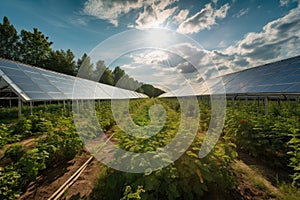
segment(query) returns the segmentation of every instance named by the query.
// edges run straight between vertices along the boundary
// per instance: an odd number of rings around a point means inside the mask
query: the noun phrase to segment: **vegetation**
[[[273,167],[277,168],[281,168],[290,172],[292,180],[284,180],[291,181],[292,185],[277,183],[283,195],[269,191],[267,195],[276,196],[280,199],[292,199],[296,197],[291,191],[295,191],[294,194],[299,193],[298,185],[299,177],[299,142],[299,130],[297,125],[299,122],[299,105],[295,102],[282,102],[280,106],[275,102],[270,102],[269,111],[269,116],[257,111],[257,106],[255,102],[248,102],[248,106],[243,102],[234,106],[239,109],[233,111],[228,106],[226,122],[222,136],[215,148],[205,159],[199,159],[197,153],[202,142],[202,133],[207,131],[210,118],[210,110],[208,104],[199,102],[201,117],[199,123],[199,132],[200,136],[195,138],[194,142],[186,152],[177,160],[165,168],[152,172],[141,174],[136,174],[126,173],[107,168],[106,174],[101,177],[95,193],[105,199],[117,199],[122,197],[122,192],[130,185],[133,189],[143,185],[144,192],[139,194],[142,199],[179,199],[184,197],[186,199],[198,199],[217,188],[225,194],[231,191],[233,192],[236,185],[231,164],[237,155],[235,147],[240,151],[244,151],[259,160],[264,160]],[[121,130],[116,129],[116,136],[120,147],[128,151],[139,152],[144,152],[155,149],[169,143],[177,132],[180,109],[179,103],[173,99],[165,99],[155,102],[162,104],[167,111],[167,120],[163,129],[156,135],[150,139],[138,139],[128,135]],[[149,115],[145,114],[154,102],[148,101],[136,102],[131,105],[131,111],[134,122],[139,125],[149,125]],[[254,186],[261,190],[265,190],[265,186],[260,178],[249,177],[249,181],[252,181]],[[112,191],[120,191],[119,194]]]
[[[166,167],[158,170],[135,174],[122,172],[108,167],[103,167],[101,176],[92,198],[102,199],[197,199],[204,197],[215,191],[229,197],[237,190],[237,182],[233,163],[237,156],[237,151],[242,151],[251,155],[258,160],[263,160],[274,168],[281,168],[291,173],[291,180],[287,179],[285,184],[278,180],[278,186],[285,199],[295,199],[299,191],[299,130],[297,125],[299,121],[299,105],[295,102],[283,102],[279,105],[275,102],[270,102],[269,115],[258,112],[255,102],[248,102],[248,107],[242,101],[234,112],[228,107],[225,127],[215,148],[204,159],[199,159],[198,154],[210,121],[210,107],[207,102],[199,102],[200,116],[198,134],[188,149],[184,151],[181,157]],[[0,163],[0,199],[17,199],[31,181],[35,181],[37,177],[45,170],[66,162],[82,152],[84,142],[78,137],[71,112],[63,109],[61,105],[34,106],[34,114],[30,115],[24,107],[25,115],[19,120],[13,117],[17,110],[11,109],[11,120],[2,120],[0,127],[0,142],[1,146]],[[95,106],[97,119],[104,131],[114,129],[115,134],[114,140],[119,147],[127,151],[136,152],[147,152],[163,147],[171,141],[177,133],[180,123],[182,107],[176,99],[139,99],[130,101],[129,108],[129,113],[135,123],[141,126],[148,126],[155,131],[159,125],[150,121],[149,109],[155,104],[160,104],[165,108],[166,121],[157,134],[149,138],[139,138],[129,135],[117,126],[111,111],[110,102],[106,101],[95,102]],[[92,138],[97,137],[95,124],[89,123],[83,118],[81,122],[87,124],[86,135]],[[261,178],[249,177],[255,187],[264,190],[266,186]],[[0,109],[0,116],[9,112],[4,109]],[[120,117],[126,122],[127,112],[120,112],[125,115]],[[158,114],[163,114],[161,110],[157,109]],[[190,123],[197,123],[190,118]],[[188,101],[184,106],[190,106]],[[131,158],[124,157],[127,161]],[[189,130],[186,126],[184,130]],[[187,131],[186,135],[191,134]]]
[[[217,188],[225,192],[234,189],[235,183],[230,165],[237,155],[229,138],[223,137],[214,150],[204,159],[200,160],[197,154],[200,148],[203,138],[197,136],[192,144],[188,149],[184,151],[182,156],[177,160],[166,167],[156,171],[139,174],[126,173],[109,168],[106,169],[106,173],[99,181],[95,198],[110,199],[120,199],[129,184],[133,189],[143,185],[144,192],[139,194],[142,199],[183,199],[198,199],[214,188]],[[167,113],[167,117],[165,125],[156,135],[149,138],[135,138],[125,133],[116,127],[115,132],[119,147],[127,151],[136,152],[143,152],[152,151],[167,144],[173,139],[177,132],[180,124],[180,111],[178,101],[162,100],[153,100],[137,100],[131,104],[131,113],[136,124],[144,126],[149,125],[150,121],[149,115],[146,114],[149,108],[155,103],[163,105]],[[124,161],[130,158],[124,157]],[[154,126],[150,129],[156,129]],[[188,132],[184,134],[192,134]]]
[[[300,108],[298,102],[282,102],[279,106],[277,102],[269,102],[270,113],[266,115],[257,111],[257,106],[254,101],[253,104],[246,107],[245,105],[240,105],[238,110],[232,111],[228,108],[225,130],[226,134],[234,138],[238,148],[259,159],[264,160],[274,167],[283,169],[292,172],[293,185],[299,187],[300,178],[299,173],[300,159],[299,155],[300,149],[300,131],[299,127],[300,113]]]

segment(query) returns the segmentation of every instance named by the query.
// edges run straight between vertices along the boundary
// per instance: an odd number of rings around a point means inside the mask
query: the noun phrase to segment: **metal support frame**
[[[76,100],[76,107],[78,114],[79,112],[79,100]]]
[[[231,97],[232,101],[232,110],[233,112],[235,108],[234,101],[234,96]]]
[[[30,103],[30,113],[32,116],[33,112],[33,102],[32,101],[28,102]]]
[[[260,112],[260,97],[258,96],[257,110],[258,115]]]
[[[18,100],[18,117],[20,118],[22,114],[22,101],[20,97]]]
[[[268,97],[266,96],[264,97],[265,109],[265,115],[268,115]]]

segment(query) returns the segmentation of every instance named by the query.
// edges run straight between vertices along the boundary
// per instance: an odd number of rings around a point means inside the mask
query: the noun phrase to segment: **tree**
[[[114,70],[113,72],[114,84],[115,85],[118,87],[130,90],[135,90],[135,91],[143,93],[149,96],[150,97],[156,97],[163,93],[165,92],[161,90],[157,88],[156,88],[149,84],[144,84],[140,83],[132,78],[127,75],[124,70],[122,70],[118,65]]]
[[[94,70],[93,69],[93,65],[89,56],[88,56],[85,52],[81,58],[82,59],[78,59],[77,64],[77,69],[78,71],[77,76],[83,78],[96,81],[95,78],[95,76],[93,74]]]
[[[124,76],[126,75],[124,74],[126,74],[124,70],[123,70],[118,66],[116,67],[115,68],[113,72],[114,84],[115,85],[116,85],[120,79]]]
[[[69,48],[67,51],[61,50],[51,51],[48,59],[45,64],[45,68],[48,69],[62,73],[70,75],[75,75],[76,65],[74,59],[75,57],[73,53]]]
[[[96,70],[94,74],[96,75],[96,78],[94,79],[98,79],[100,78],[99,82],[102,83],[110,85],[114,85],[114,80],[113,75],[111,70],[107,67],[106,66],[103,60],[99,60],[96,65]]]
[[[150,97],[156,97],[164,93],[165,92],[161,90],[157,88],[156,88],[149,84],[143,84],[141,87],[142,90],[144,94],[148,95]]]
[[[48,41],[48,37],[47,37],[41,32],[36,28],[34,28],[32,33],[22,29],[21,34],[20,55],[20,60],[25,63],[37,66],[42,67],[44,68],[46,62],[49,58],[51,52],[51,48],[50,46],[54,43]]]
[[[18,48],[18,43],[19,37],[15,28],[13,25],[11,25],[7,17],[5,16],[3,19],[3,24],[0,24],[0,57],[1,57],[13,60],[18,60],[18,54],[17,56]]]

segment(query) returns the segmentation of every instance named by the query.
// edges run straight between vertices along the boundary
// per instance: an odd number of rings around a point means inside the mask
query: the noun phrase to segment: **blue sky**
[[[226,1],[222,0],[207,1],[203,0],[166,0],[162,1],[138,0],[125,1],[121,0],[53,0],[49,1],[43,0],[8,0],[1,1],[0,16],[7,16],[12,24],[20,31],[21,29],[32,30],[35,26],[54,42],[53,49],[71,49],[79,59],[84,52],[94,54],[95,59],[104,59],[109,66],[119,65],[136,78],[142,81],[155,83],[162,82],[168,83],[184,81],[173,77],[180,75],[183,79],[196,81],[202,78],[208,77],[213,74],[212,67],[220,73],[226,73],[298,55],[300,54],[300,9],[298,0],[275,0],[269,1],[251,0],[247,1],[235,0]],[[127,44],[123,41],[132,41],[136,39],[144,41],[143,35],[134,31],[141,31],[145,34],[151,28],[157,28],[164,29],[161,34],[157,33],[151,36],[152,41],[163,42],[161,35],[165,35],[164,39],[167,40],[169,32],[164,30],[172,31],[177,37],[169,37],[177,41],[163,46],[164,50],[137,50],[137,45]],[[120,44],[133,51],[124,55],[108,55],[106,51],[116,50],[118,43],[108,39],[119,33]],[[106,40],[110,41],[111,46],[101,46]],[[132,34],[121,34],[125,31],[133,31]],[[197,73],[193,69],[188,62],[192,62]],[[182,34],[188,38],[183,40]],[[166,53],[165,49],[173,51]],[[205,61],[209,56],[210,62]],[[165,67],[166,62],[169,68]],[[141,42],[137,42],[142,46]]]

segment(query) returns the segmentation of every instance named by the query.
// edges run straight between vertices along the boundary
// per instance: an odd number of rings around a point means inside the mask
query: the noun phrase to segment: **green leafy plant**
[[[48,157],[49,157],[49,153],[45,151],[38,151],[40,150],[36,148],[28,151],[21,157],[19,162],[22,167],[22,172],[29,182],[35,180],[36,176],[37,176],[39,171],[44,169],[46,168],[46,164],[45,162]]]
[[[21,184],[21,176],[18,170],[17,170],[11,165],[4,168],[0,167],[0,199],[3,199],[14,200],[18,198],[20,196],[21,192],[20,188]]]
[[[292,185],[295,187],[299,187],[300,189],[300,133],[298,128],[293,128],[291,129],[292,135],[291,133],[292,138],[288,143],[289,147],[293,150],[288,152],[288,153],[291,157],[290,156],[290,161],[289,166],[291,166],[292,167],[294,171],[292,175],[293,180]]]
[[[146,191],[143,188],[143,186],[138,186],[138,187],[135,192],[133,191],[132,190],[131,186],[127,185],[129,186],[126,186],[124,193],[124,196],[119,200],[128,200],[141,199],[141,198],[140,194]]]
[[[224,191],[233,189],[235,184],[232,172],[231,174],[230,164],[236,156],[235,149],[235,145],[230,141],[229,137],[222,139],[214,150],[204,159],[200,160],[197,154],[204,139],[197,136],[188,150],[183,150],[183,154],[179,159],[165,167],[156,171],[139,174],[125,173],[108,168],[105,175],[99,180],[99,184],[97,189],[99,197],[106,199],[119,199],[124,195],[120,192],[128,189],[128,185],[134,188],[142,185],[146,192],[139,195],[143,199],[199,199],[212,187],[222,188]],[[115,136],[118,141],[118,146],[126,151],[137,152],[143,152],[154,151],[170,143],[176,134],[180,124],[181,113],[177,106],[178,101],[164,100],[157,100],[149,99],[142,102],[135,102],[130,105],[131,115],[134,121],[140,125],[149,125],[150,119],[148,115],[148,110],[154,102],[163,105],[167,113],[167,117],[165,125],[156,135],[149,138],[137,138],[127,134],[120,130],[116,126]],[[123,157],[117,163],[123,163],[122,159],[127,162],[131,158]],[[202,119],[209,119],[209,111],[206,111],[206,116]],[[202,109],[208,109],[202,105]],[[190,123],[194,123],[191,117]],[[190,134],[187,130],[185,135]],[[129,161],[134,163],[135,159]],[[188,109],[190,105],[185,105]]]

